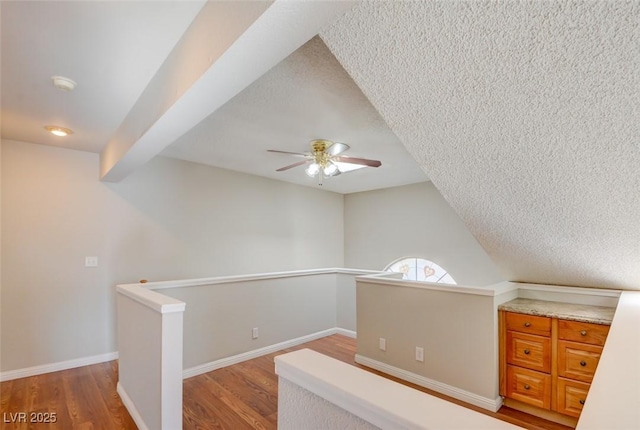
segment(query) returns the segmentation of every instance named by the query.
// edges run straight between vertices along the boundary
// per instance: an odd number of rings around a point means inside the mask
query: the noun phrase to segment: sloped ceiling
[[[203,0],[183,2],[37,1],[0,1],[1,12],[1,92],[2,138],[18,140],[99,153],[140,96],[143,90],[204,4]],[[54,88],[51,79],[52,75],[63,75],[76,81],[78,86],[74,92],[66,93]],[[75,130],[74,134],[62,140],[43,130],[46,124],[66,127]]]
[[[300,160],[287,155],[268,153],[267,148],[308,153],[310,139],[324,138],[349,144],[352,148],[344,155],[381,160],[382,167],[357,170],[324,181],[323,189],[344,194],[429,180],[425,174],[316,34],[358,2],[352,1],[200,1],[110,1],[1,1],[0,49],[1,63],[0,133],[2,138],[101,153],[101,180],[117,182],[158,154],[319,188],[318,179],[307,177],[302,166],[278,173],[276,169]],[[79,83],[73,92],[60,91],[51,84],[53,75],[64,75]],[[54,136],[44,129],[45,124],[70,128],[75,132],[64,138]]]
[[[318,36],[314,37],[165,149],[160,155],[229,169],[318,188],[318,179],[306,176],[303,166],[280,172],[275,169],[301,161],[289,155],[268,153],[268,149],[306,153],[310,151],[309,140],[321,138],[347,143],[352,147],[344,155],[355,157],[373,158],[383,161],[380,168],[367,168],[346,173],[334,178],[325,178],[322,189],[345,194],[426,181],[427,177]]]
[[[640,37],[640,2],[545,2],[447,1],[443,2],[362,2],[321,33],[321,37],[510,281],[630,289],[640,289]]]

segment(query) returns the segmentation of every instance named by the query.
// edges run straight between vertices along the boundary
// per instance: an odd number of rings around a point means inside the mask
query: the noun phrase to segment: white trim
[[[356,281],[360,283],[365,283],[380,284],[390,286],[396,286],[448,292],[453,293],[487,296],[496,296],[505,292],[505,287],[498,284],[497,289],[493,286],[481,287],[474,287],[459,285],[431,283],[427,282],[385,278],[375,275],[357,276]]]
[[[519,289],[528,290],[533,290],[549,292],[577,294],[593,296],[599,296],[619,298],[622,292],[622,290],[595,288],[564,286],[559,286],[539,284],[508,282]]]
[[[336,334],[344,334],[337,331],[342,329],[332,328],[318,332],[268,346],[217,360],[200,365],[192,367],[183,371],[183,379],[189,378],[215,370],[239,363],[265,355],[295,346],[314,340]]]
[[[118,359],[118,351],[109,353],[91,356],[75,359],[59,362],[41,365],[25,368],[1,372],[0,373],[0,382],[39,375],[54,372],[105,362]]]
[[[125,407],[128,411],[139,430],[149,430],[146,424],[142,418],[134,403],[127,393],[123,386],[118,381],[117,386],[117,391]]]
[[[354,339],[357,338],[357,332],[355,331],[342,328],[336,327],[336,334],[339,334],[347,337],[354,338]]]
[[[520,428],[482,413],[411,388],[365,370],[329,357],[308,349],[302,349],[289,353],[280,355],[275,358],[276,373],[280,380],[286,380],[381,429],[397,430],[402,429],[452,429],[513,429]],[[302,405],[308,408],[309,414],[314,415],[313,405]]]
[[[166,314],[164,313],[184,312],[186,305],[184,302],[141,286],[142,284],[130,284],[126,285],[119,285],[115,288],[117,292],[159,313]]]
[[[493,412],[496,412],[502,405],[502,398],[499,396],[494,399],[483,397],[478,395],[438,381],[433,380],[406,370],[356,354],[355,358],[355,362],[401,379],[421,386],[451,397]]]
[[[386,273],[381,271],[340,268],[323,268],[319,269],[299,270],[289,271],[227,276],[193,279],[165,281],[151,282],[143,284],[128,284],[118,285],[122,287],[136,286],[151,290],[155,290],[171,288],[177,288],[223,284],[270,279],[277,279],[291,277],[296,277],[329,274],[372,275]]]

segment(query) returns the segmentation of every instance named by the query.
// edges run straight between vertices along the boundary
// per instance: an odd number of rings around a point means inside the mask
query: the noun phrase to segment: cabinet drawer
[[[545,336],[550,336],[551,330],[551,319],[546,317],[535,316],[510,312],[506,312],[506,330],[516,331],[524,333]]]
[[[610,326],[588,323],[563,320],[558,320],[558,335],[559,339],[586,343],[596,345],[603,346],[609,331]]]
[[[517,332],[507,331],[507,363],[546,373],[550,373],[551,357],[551,343],[549,338]]]
[[[558,375],[564,377],[574,379],[585,382],[591,382],[602,352],[603,347],[564,341],[558,341]]]
[[[515,366],[507,366],[507,397],[535,406],[546,409],[550,409],[551,399],[551,376],[543,373],[520,368]]]
[[[557,412],[575,417],[579,417],[586,399],[590,384],[586,383],[569,380],[562,378],[558,378],[557,383],[558,398],[557,405],[558,410]]]

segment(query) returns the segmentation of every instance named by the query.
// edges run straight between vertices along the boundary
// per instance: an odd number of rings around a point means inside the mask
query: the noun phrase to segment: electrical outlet
[[[257,339],[259,336],[259,329],[260,328],[256,327],[252,329],[252,339]]]
[[[85,267],[92,268],[94,268],[98,266],[98,257],[96,256],[89,256],[85,257]]]
[[[386,339],[384,338],[379,338],[379,349],[383,351],[386,351]]]
[[[416,347],[415,350],[415,360],[420,362],[424,362],[424,349],[421,347]]]

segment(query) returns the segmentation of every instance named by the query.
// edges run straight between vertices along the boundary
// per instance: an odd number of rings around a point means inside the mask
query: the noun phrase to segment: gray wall
[[[160,289],[156,291],[186,303],[184,318],[184,368],[188,369],[196,366],[336,327],[336,274],[326,274],[247,281],[187,287]],[[252,339],[252,330],[256,326],[259,330],[259,339]]]
[[[156,158],[121,183],[107,184],[98,182],[98,154],[89,153],[26,143],[2,140],[2,231],[1,370],[6,371],[107,353],[117,350],[115,339],[115,285],[144,279],[157,280],[180,279],[301,269],[343,266],[343,199],[341,195],[177,160]],[[99,256],[99,268],[84,268],[84,256]],[[318,236],[317,225],[332,225]]]
[[[431,182],[425,182],[404,186],[346,195],[344,204],[345,246],[345,267],[377,270],[381,270],[392,261],[404,256],[416,256],[428,259],[448,270],[458,284],[477,286],[490,285],[504,280],[494,264],[446,201]]]
[[[358,310],[357,315],[357,351],[360,355],[466,391],[492,401],[498,397],[497,336],[496,305],[493,296],[432,290],[408,286],[388,285],[357,281]],[[415,361],[415,347],[424,347],[424,362]],[[379,350],[379,338],[386,338],[386,351]]]

